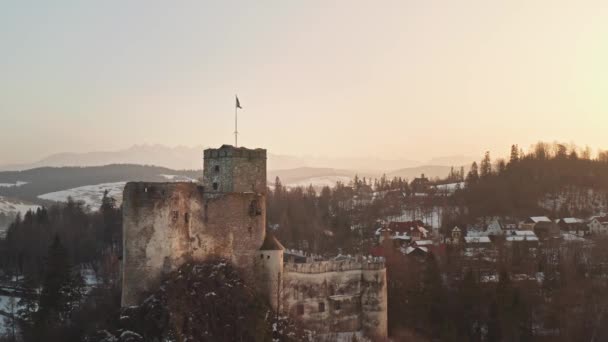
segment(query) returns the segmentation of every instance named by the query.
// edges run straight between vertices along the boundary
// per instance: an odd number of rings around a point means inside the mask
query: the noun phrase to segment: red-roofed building
[[[419,220],[414,220],[416,221],[396,222],[390,222],[388,226],[389,229],[394,232],[405,233],[410,233],[413,227],[414,228],[419,227],[423,227],[424,223],[423,222]]]

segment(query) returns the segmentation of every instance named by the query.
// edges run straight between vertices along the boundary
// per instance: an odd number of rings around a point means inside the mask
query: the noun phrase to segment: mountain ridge
[[[144,144],[142,145],[134,145],[128,148],[114,151],[68,152],[55,153],[36,161],[29,163],[8,164],[0,165],[0,171],[15,171],[28,170],[41,167],[100,166],[115,164],[127,164],[150,165],[169,168],[175,170],[192,170],[201,169],[203,165],[203,150],[207,147],[200,145],[191,147],[183,146],[177,146],[171,147],[159,144]],[[301,167],[342,169],[347,170],[355,170],[359,173],[382,173],[404,168],[428,165],[464,165],[463,160],[473,161],[473,157],[459,156],[449,156],[434,158],[427,162],[423,162],[402,158],[385,159],[374,157],[330,157],[306,155],[302,156],[296,156],[268,153],[268,170],[274,170],[295,169]]]

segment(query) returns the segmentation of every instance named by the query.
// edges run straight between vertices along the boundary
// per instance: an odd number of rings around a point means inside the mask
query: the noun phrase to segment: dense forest
[[[269,227],[288,248],[302,249],[317,253],[335,253],[339,250],[350,253],[362,252],[367,253],[372,232],[377,227],[379,219],[399,215],[408,202],[407,196],[411,191],[407,182],[400,178],[388,179],[384,177],[375,180],[355,177],[350,184],[337,183],[334,187],[323,187],[318,194],[312,186],[306,187],[288,188],[282,185],[280,179],[276,179],[273,189],[267,195],[267,219]],[[374,198],[374,190],[382,193]]]
[[[494,215],[520,217],[544,213],[554,216],[566,217],[574,215],[585,216],[596,214],[584,209],[573,212],[566,206],[549,210],[539,207],[539,201],[548,194],[557,194],[568,188],[592,189],[597,192],[608,192],[608,153],[600,151],[594,160],[589,149],[580,149],[575,146],[568,147],[563,144],[550,144],[539,142],[526,154],[516,145],[512,146],[509,161],[500,159],[492,163],[489,152],[484,157],[479,164],[473,163],[466,177],[466,186],[455,194],[452,204],[467,207],[471,218]]]

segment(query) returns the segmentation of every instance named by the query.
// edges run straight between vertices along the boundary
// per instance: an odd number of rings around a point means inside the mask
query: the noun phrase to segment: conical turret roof
[[[260,250],[284,250],[284,248],[282,244],[271,234],[267,233],[264,241],[261,247],[260,246]]]

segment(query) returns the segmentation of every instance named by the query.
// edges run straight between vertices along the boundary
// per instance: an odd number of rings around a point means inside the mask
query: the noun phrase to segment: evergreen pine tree
[[[479,179],[478,167],[476,162],[473,162],[471,166],[471,168],[468,174],[467,173],[466,182],[467,186],[477,183],[477,182]]]
[[[480,169],[480,177],[485,178],[491,175],[492,170],[491,163],[490,155],[489,151],[486,151],[486,152],[482,161],[481,160]]]
[[[511,146],[511,150],[509,162],[509,163],[507,164],[512,165],[518,162],[519,160],[519,151],[518,146],[514,144],[514,145]]]
[[[58,321],[63,322],[69,318],[72,311],[78,304],[82,297],[83,280],[80,274],[72,271],[67,251],[62,244],[58,235],[56,235],[49,249],[46,271],[40,296],[39,308],[37,312],[38,323],[44,325]]]

